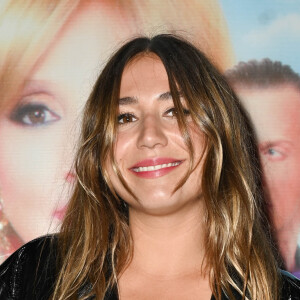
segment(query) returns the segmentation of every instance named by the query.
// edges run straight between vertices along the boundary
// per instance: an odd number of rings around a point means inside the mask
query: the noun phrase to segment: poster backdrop
[[[272,0],[254,1],[246,0],[238,2],[231,0],[220,0],[229,29],[231,41],[235,52],[235,66],[229,69],[225,73],[248,113],[256,132],[263,173],[263,184],[273,227],[281,255],[288,270],[300,278],[300,152],[300,62],[298,58],[300,49],[300,1],[296,0]]]
[[[300,218],[300,86],[299,79],[300,63],[297,58],[300,48],[300,1],[284,0],[237,1],[231,0],[146,1],[47,0],[1,0],[0,7],[0,188],[1,193],[0,214],[0,261],[4,260],[9,254],[24,243],[38,236],[59,230],[59,225],[64,215],[75,178],[72,164],[78,135],[82,109],[97,76],[111,53],[127,39],[142,34],[156,34],[164,32],[173,32],[184,36],[199,46],[228,77],[247,111],[256,131],[264,175],[264,186],[274,230],[281,253],[287,269],[296,273],[300,268],[299,246]],[[247,74],[268,68],[260,63],[265,57],[273,72],[265,73],[260,78],[267,78],[268,74],[279,70],[284,80],[269,80],[263,85],[254,83],[256,76],[250,78]],[[250,71],[235,67],[239,61],[247,61],[257,59]],[[244,82],[236,80],[241,71],[246,71]]]

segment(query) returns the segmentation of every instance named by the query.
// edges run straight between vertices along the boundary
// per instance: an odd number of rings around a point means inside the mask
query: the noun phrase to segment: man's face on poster
[[[295,230],[299,227],[300,213],[300,91],[295,87],[291,85],[281,85],[279,86],[264,88],[237,88],[238,94],[252,121],[256,132],[259,145],[259,149],[264,175],[264,184],[266,189],[266,193],[270,200],[271,208],[271,215],[277,232],[289,230]]]

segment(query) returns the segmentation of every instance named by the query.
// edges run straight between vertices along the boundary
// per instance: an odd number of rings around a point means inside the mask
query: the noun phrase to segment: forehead
[[[255,87],[249,88],[237,88],[236,90],[242,101],[244,106],[248,109],[254,113],[260,111],[266,114],[268,111],[275,118],[287,116],[289,118],[296,112],[300,110],[300,92],[297,88],[292,85],[280,85],[278,86],[272,86],[265,88],[259,88]]]
[[[71,88],[80,91],[80,95],[84,90],[84,98],[86,99],[94,82],[111,53],[124,38],[132,35],[132,28],[120,25],[116,20],[119,15],[118,11],[113,11],[101,2],[89,1],[74,13],[57,36],[55,38],[49,48],[36,65],[30,79],[34,80],[49,81],[55,84],[61,84],[66,88]]]
[[[131,96],[147,95],[154,94],[163,93],[169,91],[169,83],[167,74],[164,66],[162,62],[159,57],[153,54],[149,54],[145,55],[142,55],[135,58],[125,67],[122,75],[120,91],[120,97]]]
[[[258,136],[259,141],[289,139],[299,140],[300,128],[300,91],[295,87],[291,85],[282,85],[266,88],[238,88],[236,90],[245,108],[249,113]]]

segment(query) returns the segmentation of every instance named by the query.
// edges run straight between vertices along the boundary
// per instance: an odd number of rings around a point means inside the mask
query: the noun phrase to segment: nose
[[[152,149],[158,147],[163,147],[167,145],[168,141],[166,133],[159,119],[154,116],[149,116],[145,117],[139,129],[140,130],[138,138],[137,143],[138,148],[147,148]]]

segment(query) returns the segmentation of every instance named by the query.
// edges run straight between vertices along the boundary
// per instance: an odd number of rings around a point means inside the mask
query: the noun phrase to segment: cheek
[[[123,195],[125,190],[118,176],[115,171],[114,172],[113,165],[111,159],[107,159],[106,165],[105,166],[107,177],[108,182],[110,183],[115,192],[123,198],[122,195]],[[121,157],[120,159],[115,161],[119,170],[122,175],[123,176],[124,176],[124,172],[122,167],[124,158]]]
[[[204,133],[197,127],[191,130],[190,134],[193,146],[194,152],[194,157],[195,163],[199,162],[199,168],[202,170],[203,161],[205,160],[206,143],[206,139],[207,139]]]
[[[300,177],[300,168],[297,168],[294,160],[290,157],[284,161],[274,163],[270,163],[264,166],[264,176],[266,184],[266,188],[272,204],[273,210],[273,216],[275,224],[277,228],[281,228],[282,224],[297,219],[300,211],[300,187],[299,183]]]
[[[115,148],[115,154],[114,152],[116,162],[121,165],[126,161],[130,161],[130,157],[132,161],[132,156],[134,156],[134,151],[136,151],[135,135],[126,133],[122,132],[124,133],[119,133],[116,141]]]
[[[292,159],[286,159],[285,161],[279,162],[273,162],[275,163],[270,162],[263,166],[264,178],[270,193],[277,194],[279,199],[286,199],[288,195],[294,194],[298,191],[300,191],[299,181],[300,177],[300,168],[297,167]]]
[[[129,168],[136,162],[137,150],[137,149],[134,137],[127,134],[121,133],[123,134],[119,134],[115,145],[115,162],[125,180],[128,180],[128,172],[129,172],[128,168]],[[109,175],[111,176],[111,180],[115,183],[113,184],[119,186],[120,188],[120,183],[118,178],[112,168],[112,164],[110,161],[108,164]]]
[[[64,143],[62,137],[62,132],[59,130],[28,130],[9,130],[4,134],[5,128],[0,128],[0,134],[1,144],[0,148],[1,170],[1,175],[7,177],[9,172],[14,177],[18,176],[19,180],[15,181],[15,184],[33,181],[47,180],[46,179],[49,175],[49,180],[53,180],[53,173],[59,166],[63,156],[64,148]]]
[[[4,210],[9,220],[23,239],[26,240],[33,238],[38,235],[46,233],[52,218],[52,212],[60,201],[66,202],[68,196],[64,196],[62,191],[68,190],[65,185],[66,170],[64,158],[64,139],[61,131],[48,128],[28,130],[23,130],[18,127],[12,126],[4,126],[3,121],[0,125],[0,186],[2,193],[4,204]],[[36,228],[39,223],[42,229]],[[34,235],[30,233],[33,229]]]

